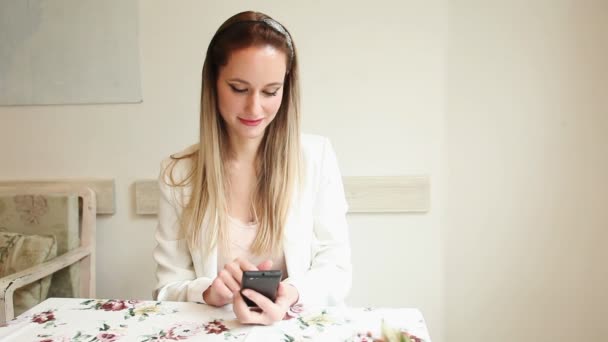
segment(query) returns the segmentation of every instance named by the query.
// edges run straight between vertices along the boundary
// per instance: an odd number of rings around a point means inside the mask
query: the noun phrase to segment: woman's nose
[[[262,108],[261,100],[259,95],[257,92],[253,92],[252,94],[248,96],[247,103],[247,109],[246,107],[247,114],[249,114],[254,117],[259,117],[263,113]]]

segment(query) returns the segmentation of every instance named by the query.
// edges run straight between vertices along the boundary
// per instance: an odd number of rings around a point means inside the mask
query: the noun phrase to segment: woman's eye
[[[278,90],[277,90],[273,92],[263,91],[263,93],[267,96],[276,96],[278,92]]]
[[[247,92],[247,89],[246,88],[242,89],[236,87],[232,85],[230,85],[231,88],[234,92],[239,93],[243,93]]]

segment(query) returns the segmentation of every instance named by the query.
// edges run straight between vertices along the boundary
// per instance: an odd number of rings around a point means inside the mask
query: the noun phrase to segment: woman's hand
[[[209,288],[203,292],[203,299],[207,304],[219,307],[233,302],[234,296],[233,294],[240,291],[242,276],[244,271],[269,270],[272,266],[272,261],[268,260],[261,263],[257,267],[248,261],[246,260],[237,258],[232,262],[225,265],[214,280]]]
[[[281,282],[278,289],[276,301],[273,302],[262,294],[250,289],[244,289],[242,294],[258,305],[262,312],[253,311],[248,307],[239,291],[233,292],[234,298],[233,309],[238,320],[243,324],[254,324],[269,325],[284,318],[286,313],[291,306],[297,302],[299,298],[299,294],[297,290],[294,286]]]

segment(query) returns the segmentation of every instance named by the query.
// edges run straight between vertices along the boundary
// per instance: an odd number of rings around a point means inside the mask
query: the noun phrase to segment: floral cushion
[[[71,194],[35,195],[9,195],[0,195],[0,227],[4,227],[7,231],[29,235],[51,235],[55,237],[57,246],[57,255],[61,255],[78,247],[80,243],[79,230],[79,200],[77,195]],[[50,297],[78,297],[80,288],[79,277],[80,271],[77,263],[54,273],[48,295]]]
[[[57,256],[57,245],[54,236],[30,235],[26,235],[12,232],[0,231],[0,277],[4,277],[40,264]],[[15,315],[18,315],[39,303],[47,297],[52,275],[18,289],[14,292],[14,305]]]

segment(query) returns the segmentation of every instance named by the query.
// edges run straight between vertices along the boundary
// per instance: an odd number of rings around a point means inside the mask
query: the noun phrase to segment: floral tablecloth
[[[338,307],[316,308],[295,307],[287,319],[270,326],[254,326],[238,324],[230,306],[219,308],[188,302],[169,302],[60,298],[50,298],[0,328],[0,341],[32,341],[43,342],[62,341],[91,342],[136,341],[141,342],[164,341],[343,341],[374,341],[381,337],[381,324],[406,332],[411,341],[431,342],[422,314],[416,309],[383,309]]]

